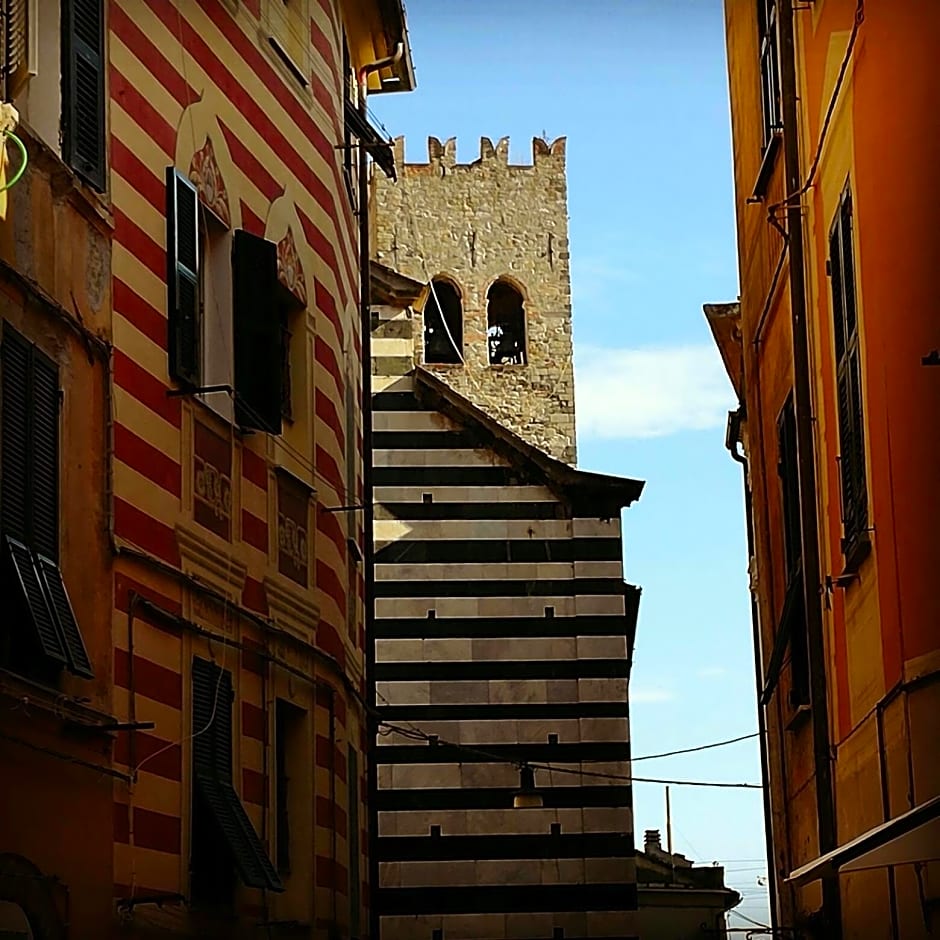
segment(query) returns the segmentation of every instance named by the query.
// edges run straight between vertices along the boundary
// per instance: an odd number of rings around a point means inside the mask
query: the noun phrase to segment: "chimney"
[[[645,830],[644,843],[644,851],[647,853],[654,851],[662,852],[661,838],[660,831],[656,829]]]

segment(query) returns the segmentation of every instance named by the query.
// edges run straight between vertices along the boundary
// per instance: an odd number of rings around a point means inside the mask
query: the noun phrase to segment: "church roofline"
[[[592,515],[609,519],[640,497],[645,481],[581,470],[552,457],[528,442],[483,411],[432,373],[418,366],[415,370],[415,391],[420,400],[461,423],[472,425],[486,444],[515,463],[522,463],[532,469],[555,489],[582,507],[590,507]]]

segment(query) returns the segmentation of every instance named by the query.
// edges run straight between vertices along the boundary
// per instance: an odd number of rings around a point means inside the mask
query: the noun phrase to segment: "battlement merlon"
[[[442,142],[437,137],[429,136],[427,141],[428,163],[406,163],[404,157],[405,139],[402,135],[394,139],[393,148],[395,162],[398,167],[427,167],[435,164],[449,169],[456,166],[473,167],[490,161],[513,168],[530,169],[541,162],[552,161],[564,168],[566,153],[566,137],[559,137],[550,143],[539,137],[532,138],[532,164],[509,164],[510,137],[504,137],[498,140],[495,145],[489,137],[480,137],[480,150],[478,159],[468,164],[456,164],[456,138],[450,138]]]

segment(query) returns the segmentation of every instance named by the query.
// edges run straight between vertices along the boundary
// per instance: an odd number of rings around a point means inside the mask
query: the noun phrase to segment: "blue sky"
[[[412,94],[372,98],[371,108],[394,135],[405,134],[407,160],[424,162],[427,136],[456,137],[459,162],[476,159],[480,137],[511,137],[511,161],[529,162],[532,135],[567,136],[570,229],[580,467],[646,479],[645,495],[624,516],[627,579],[643,587],[631,689],[631,731],[635,756],[725,739],[757,730],[740,472],[723,447],[724,420],[734,400],[702,314],[703,302],[734,300],[738,293],[722,0],[409,0],[408,17],[419,88]],[[701,863],[726,863],[729,883],[746,895],[740,911],[766,923],[767,893],[756,881],[765,873],[760,792],[672,786],[673,847]],[[758,745],[752,740],[699,754],[635,763],[635,775],[661,778],[759,782]],[[638,840],[645,828],[665,828],[663,787],[636,783],[634,790]]]

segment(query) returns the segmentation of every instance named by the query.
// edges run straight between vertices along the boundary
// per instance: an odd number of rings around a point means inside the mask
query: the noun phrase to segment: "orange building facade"
[[[940,925],[940,826],[936,818],[940,788],[940,624],[934,587],[940,556],[940,439],[935,432],[940,411],[940,319],[934,294],[940,136],[926,129],[940,101],[940,83],[933,60],[940,45],[940,6],[928,0],[895,3],[849,0],[725,0],[732,117],[741,291],[739,305],[709,305],[705,309],[742,407],[732,417],[726,443],[745,465],[760,706],[767,733],[763,749],[775,924],[811,938],[925,938]]]
[[[5,76],[30,156],[28,171],[10,191],[2,236],[3,577],[17,620],[0,628],[0,692],[12,706],[0,716],[0,927],[46,937],[247,936],[365,937],[369,930],[365,668],[362,371],[359,151],[385,155],[359,107],[368,92],[410,90],[414,82],[401,3],[348,0],[37,0],[10,4]],[[7,179],[17,164],[10,145]]]

